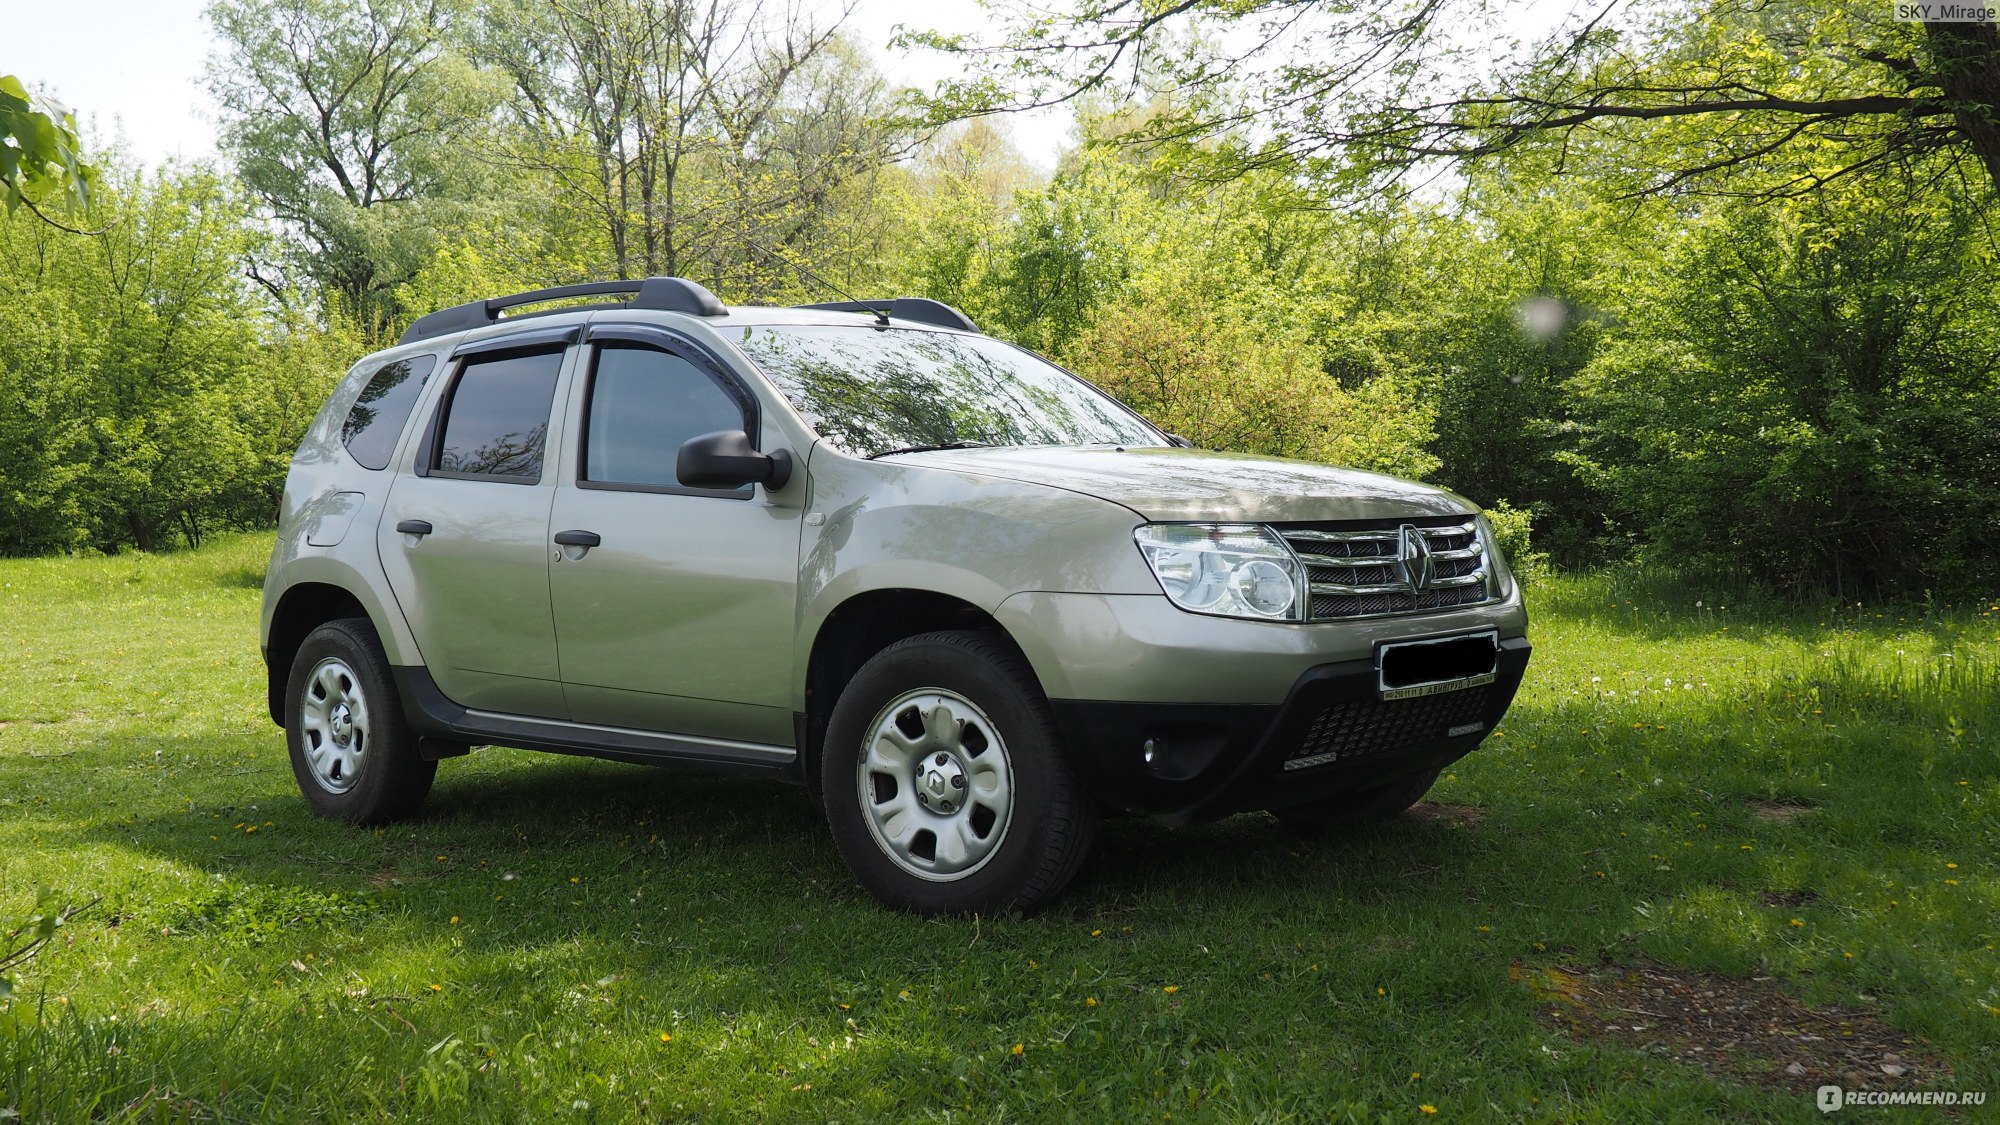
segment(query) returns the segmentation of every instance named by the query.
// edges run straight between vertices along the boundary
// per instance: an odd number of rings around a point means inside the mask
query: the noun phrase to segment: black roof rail
[[[901,297],[883,301],[844,301],[809,304],[794,307],[831,311],[879,314],[885,311],[890,317],[975,332],[980,331],[976,323],[956,308],[937,300],[918,297]]]
[[[504,310],[518,306],[571,298],[612,294],[633,294],[621,307],[679,312],[702,316],[725,316],[727,309],[711,291],[695,282],[675,277],[651,277],[640,280],[624,280],[567,285],[467,303],[432,312],[414,321],[401,337],[398,343],[409,343],[427,338],[498,323]]]

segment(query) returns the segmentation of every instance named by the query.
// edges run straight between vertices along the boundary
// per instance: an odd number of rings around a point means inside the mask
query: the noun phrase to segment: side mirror
[[[744,484],[762,484],[772,490],[782,488],[791,476],[792,458],[787,451],[779,450],[766,454],[753,448],[746,432],[725,430],[700,435],[684,443],[677,454],[677,475],[682,484],[694,487],[734,488]]]

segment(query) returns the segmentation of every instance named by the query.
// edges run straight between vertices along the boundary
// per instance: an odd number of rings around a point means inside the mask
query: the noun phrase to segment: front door
[[[573,541],[551,567],[551,590],[564,684],[572,719],[583,722],[778,745],[792,744],[791,693],[799,510],[767,503],[755,486],[726,490],[683,487],[674,468],[679,448],[687,439],[723,429],[759,434],[755,397],[699,349],[647,331],[597,330],[586,361],[589,371],[576,411],[582,453],[556,493],[550,533]]]
[[[417,449],[414,472],[397,475],[378,529],[378,550],[390,585],[419,646],[429,673],[448,697],[469,708],[509,714],[565,717],[549,595],[549,515],[555,487],[552,411],[567,352],[558,343],[529,350],[485,352],[464,357],[442,394]]]

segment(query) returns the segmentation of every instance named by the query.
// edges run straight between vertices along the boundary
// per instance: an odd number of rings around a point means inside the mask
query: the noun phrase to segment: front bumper
[[[1373,659],[1338,661],[1312,667],[1294,681],[1282,704],[1193,704],[1052,699],[1051,705],[1074,762],[1098,798],[1113,807],[1176,824],[1195,823],[1245,811],[1305,803],[1344,792],[1366,790],[1414,773],[1443,767],[1469,753],[1501,721],[1521,681],[1532,648],[1523,636],[1501,640],[1494,683],[1413,699],[1381,701]],[[1147,761],[1146,743],[1153,742],[1153,761]]]

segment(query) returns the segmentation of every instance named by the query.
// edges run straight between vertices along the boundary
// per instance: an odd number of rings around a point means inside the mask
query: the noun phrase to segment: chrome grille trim
[[[1273,527],[1291,549],[1307,579],[1306,621],[1348,620],[1441,612],[1497,602],[1499,592],[1489,556],[1475,518],[1442,526],[1422,527],[1404,523],[1374,528]],[[1404,557],[1403,528],[1422,538],[1421,548]]]

